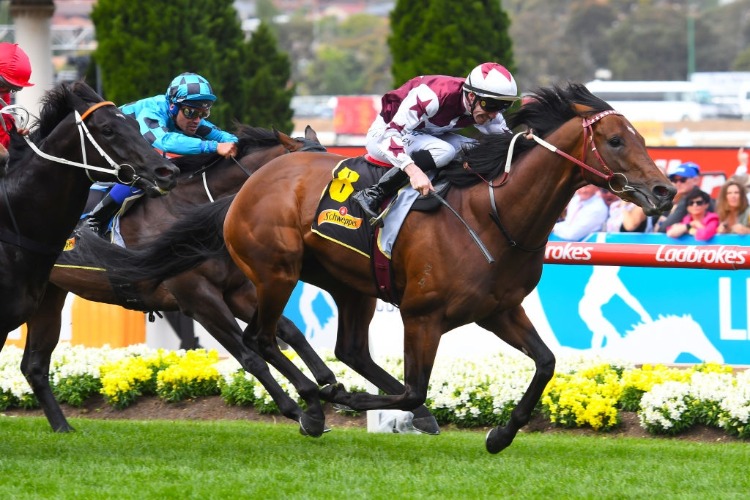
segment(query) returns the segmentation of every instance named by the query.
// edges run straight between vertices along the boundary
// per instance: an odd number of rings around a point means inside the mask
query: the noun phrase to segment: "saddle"
[[[432,195],[422,196],[407,185],[399,191],[393,200],[388,202],[385,210],[383,227],[374,228],[369,223],[369,219],[358,204],[350,199],[351,194],[375,183],[383,174],[383,167],[376,162],[370,161],[366,156],[344,159],[332,170],[332,179],[323,193],[311,228],[314,233],[371,259],[378,295],[383,300],[395,304],[400,303],[400,297],[396,296],[392,286],[393,278],[390,264],[391,250],[403,222],[409,211],[414,210],[426,212],[436,210],[440,204]],[[433,185],[440,196],[445,196],[450,186],[449,180],[440,178],[439,172],[431,171]]]

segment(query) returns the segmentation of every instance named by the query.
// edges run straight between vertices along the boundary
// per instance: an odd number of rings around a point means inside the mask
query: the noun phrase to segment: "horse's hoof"
[[[487,451],[492,454],[496,454],[508,447],[512,442],[514,436],[507,432],[503,432],[503,428],[498,427],[493,428],[487,433],[485,441]]]
[[[430,415],[425,417],[416,417],[412,420],[412,424],[413,428],[421,433],[432,435],[440,435],[440,429],[437,421],[434,416]]]
[[[353,409],[346,405],[339,403],[334,403],[331,405],[334,410],[342,412],[349,412],[354,411]]]
[[[73,427],[66,423],[65,425],[55,428],[53,428],[53,431],[57,433],[64,433],[75,432],[75,430]]]
[[[315,419],[306,414],[303,414],[299,421],[299,430],[302,435],[312,437],[320,437],[326,430],[325,419]]]

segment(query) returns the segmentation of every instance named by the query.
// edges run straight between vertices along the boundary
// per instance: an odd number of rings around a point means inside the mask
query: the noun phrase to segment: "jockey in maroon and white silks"
[[[502,113],[519,99],[516,83],[510,72],[500,64],[488,62],[475,67],[465,79],[441,75],[419,76],[383,96],[381,113],[368,130],[366,144],[367,153],[375,159],[398,168],[390,170],[374,185],[355,193],[353,197],[370,217],[375,217],[383,199],[408,180],[412,187],[423,195],[435,189],[424,172],[447,165],[470,139],[454,132],[472,125],[485,134],[507,131]]]
[[[377,159],[398,167],[402,169],[413,162],[410,153],[416,150],[429,150],[437,168],[447,165],[465,143],[471,139],[453,132],[473,125],[483,133],[498,133],[507,130],[504,118],[499,112],[482,124],[477,123],[472,114],[468,94],[463,92],[464,78],[431,75],[413,78],[397,89],[385,94],[382,99],[382,111],[368,131],[366,146],[369,154]]]

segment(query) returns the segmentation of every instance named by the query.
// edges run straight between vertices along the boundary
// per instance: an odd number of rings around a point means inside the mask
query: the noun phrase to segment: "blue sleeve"
[[[136,119],[143,137],[155,148],[163,152],[184,155],[217,152],[218,142],[237,142],[237,138],[233,135],[222,131],[209,122],[203,119],[195,136],[188,136],[181,132],[168,112],[169,105],[163,96],[157,96],[123,106],[122,111]]]
[[[230,142],[228,143],[238,143],[238,138],[234,135],[220,129],[206,119],[202,119],[196,135],[198,135],[208,140],[215,141],[218,143]]]

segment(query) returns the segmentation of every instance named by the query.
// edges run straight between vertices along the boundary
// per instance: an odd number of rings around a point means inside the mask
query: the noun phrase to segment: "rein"
[[[208,198],[211,203],[216,202],[210,191],[207,179],[206,172],[222,158],[220,157],[191,174],[187,179],[191,179],[199,175],[202,177],[204,189]],[[306,144],[297,151],[303,152],[306,151],[326,152],[326,148],[318,143],[307,144],[307,141],[302,140]],[[245,173],[248,178],[253,174],[249,171],[234,157],[231,157],[231,160]],[[285,148],[286,154],[293,153],[290,150]]]
[[[121,169],[126,166],[130,168],[135,175],[135,169],[129,164],[118,165],[111,158],[94,139],[84,121],[88,117],[95,111],[106,106],[116,106],[112,101],[102,101],[91,106],[81,115],[78,110],[74,110],[76,121],[76,126],[78,130],[81,142],[81,149],[83,162],[79,163],[47,154],[42,151],[25,135],[23,137],[32,150],[39,156],[47,160],[76,167],[83,168],[88,171],[95,171],[107,173],[114,175],[120,183],[127,184],[132,184],[138,180],[138,176],[134,176],[130,182],[123,181],[119,176]],[[87,139],[107,162],[111,168],[98,167],[88,164],[86,154],[85,141],[86,137]],[[3,108],[0,112],[13,114],[17,118],[20,128],[26,128],[30,114],[27,109],[19,105],[11,105]]]
[[[517,133],[511,141],[506,159],[504,174],[506,178],[510,170],[512,156],[515,143],[519,136],[524,135],[527,139],[532,140],[550,151],[559,155],[579,166],[582,171],[586,170],[608,182],[609,188],[616,193],[635,190],[629,184],[626,176],[621,173],[615,173],[608,167],[596,148],[594,141],[593,125],[603,118],[610,115],[622,115],[614,110],[606,110],[588,118],[582,118],[583,138],[581,157],[582,161],[563,151],[536,135],[531,130]],[[508,231],[501,222],[495,199],[494,186],[491,182],[487,182],[489,189],[490,201],[492,210],[489,215],[508,242],[511,247],[530,253],[534,253],[546,248],[547,240],[539,246],[534,248],[526,248],[513,239]],[[586,155],[587,141],[590,145],[590,148],[604,170],[603,172],[590,166],[583,161]],[[612,180],[617,175],[622,176],[624,183],[622,189],[618,190],[612,186]]]
[[[215,200],[210,191],[208,184],[206,172],[208,168],[215,164],[219,159],[215,160],[215,161],[203,168],[199,171],[202,178],[203,182],[204,189],[211,204],[215,202]],[[242,164],[234,157],[232,155],[231,159],[246,175],[248,178],[251,176],[251,172],[244,168]],[[192,178],[193,174],[189,177]]]

